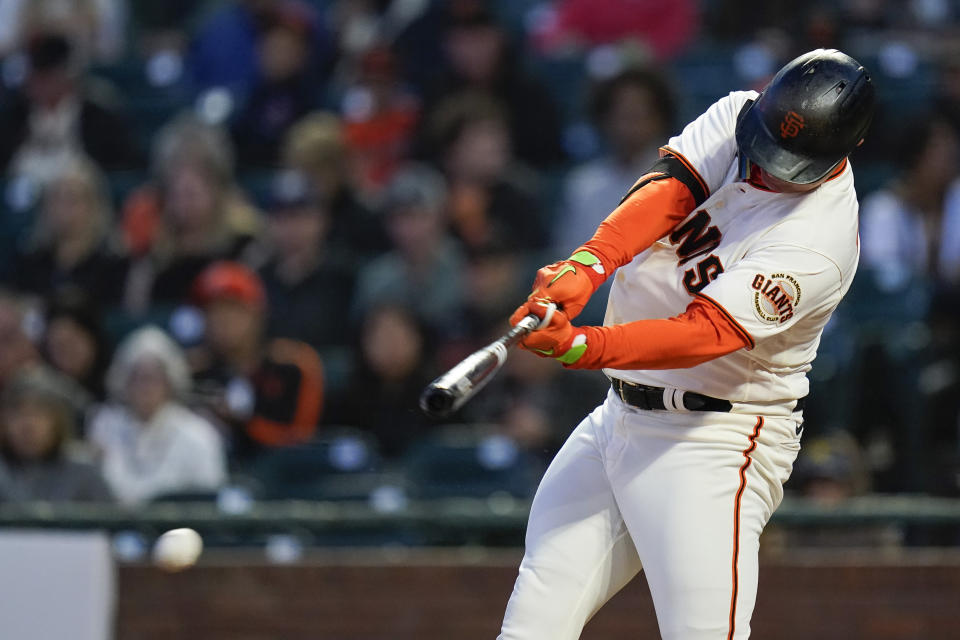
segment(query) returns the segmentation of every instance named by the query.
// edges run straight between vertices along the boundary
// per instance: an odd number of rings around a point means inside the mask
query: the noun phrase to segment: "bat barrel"
[[[420,396],[419,405],[426,414],[438,418],[445,418],[457,410],[486,384],[502,366],[508,356],[508,347],[514,344],[538,325],[540,319],[532,315],[524,318],[507,333],[498,340],[469,356],[428,385]]]
[[[423,411],[429,415],[436,417],[445,417],[451,414],[455,410],[456,394],[450,389],[430,385],[424,391],[420,399],[420,405]]]

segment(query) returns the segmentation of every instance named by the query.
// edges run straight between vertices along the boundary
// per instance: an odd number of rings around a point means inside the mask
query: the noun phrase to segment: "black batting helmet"
[[[856,60],[837,50],[818,49],[799,56],[784,66],[764,89],[755,101],[744,107],[739,116],[736,128],[736,139],[742,160],[748,159],[776,178],[798,184],[810,184],[824,177],[859,145],[870,123],[874,111],[875,91],[869,73]]]

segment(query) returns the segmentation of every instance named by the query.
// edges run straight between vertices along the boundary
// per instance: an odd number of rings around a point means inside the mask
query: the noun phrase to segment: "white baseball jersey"
[[[858,206],[849,162],[813,192],[796,194],[771,192],[739,179],[739,163],[734,132],[739,111],[757,92],[731,92],[669,141],[667,149],[682,160],[701,182],[707,198],[668,235],[618,270],[609,298],[605,324],[619,324],[637,320],[670,317],[682,313],[695,295],[705,296],[723,310],[745,333],[752,346],[690,368],[667,370],[604,370],[607,375],[642,384],[696,392],[732,401],[736,412],[772,415],[788,415],[797,400],[808,393],[807,373],[814,359],[823,328],[853,280],[858,261]]]

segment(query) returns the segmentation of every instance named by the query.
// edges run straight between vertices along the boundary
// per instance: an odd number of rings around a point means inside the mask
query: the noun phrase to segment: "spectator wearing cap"
[[[497,19],[488,0],[452,0],[443,4],[443,21],[442,42],[445,59],[437,62],[443,70],[431,78],[432,82],[426,89],[425,119],[429,120],[441,103],[451,96],[464,91],[486,95],[489,99],[502,103],[506,112],[505,120],[519,159],[536,168],[555,166],[564,161],[565,155],[561,145],[561,122],[559,112],[547,88],[524,71],[507,32]]]
[[[354,318],[361,318],[378,305],[389,303],[409,304],[434,329],[448,332],[457,323],[463,304],[465,258],[461,249],[446,230],[446,189],[441,175],[423,166],[408,166],[396,174],[387,191],[385,208],[388,232],[395,247],[392,251],[374,260],[360,272],[355,297]]]
[[[862,496],[874,490],[869,473],[868,457],[850,433],[842,430],[833,430],[803,438],[803,454],[798,458],[789,481],[784,488],[787,494],[824,509],[833,509],[852,499]],[[829,524],[799,528],[786,527],[782,529],[775,525],[763,534],[770,537],[764,544],[775,550],[795,549],[799,547],[818,548],[881,548],[902,549],[904,534],[902,526],[881,521],[864,521],[843,527],[837,527]]]
[[[268,220],[269,260],[258,270],[265,288],[269,312],[267,335],[304,341],[321,352],[346,348],[351,338],[347,319],[352,299],[355,276],[342,252],[328,241],[331,222],[327,208],[313,193],[304,175],[298,172],[282,173],[275,182]]]
[[[88,439],[99,453],[104,477],[119,500],[126,505],[138,505],[158,497],[172,494],[216,491],[226,479],[225,450],[214,425],[184,405],[191,387],[190,373],[183,352],[164,332],[154,327],[145,327],[129,335],[120,345],[107,375],[110,402],[95,413],[90,422]]]
[[[340,117],[330,112],[314,112],[299,120],[288,132],[283,143],[283,163],[286,168],[298,171],[305,176],[315,197],[323,203],[330,215],[328,238],[330,244],[348,252],[353,264],[359,264],[389,249],[389,241],[384,231],[381,219],[361,199],[354,183],[355,172],[351,171],[352,155],[345,138],[345,126]]]
[[[247,458],[268,448],[302,443],[312,438],[317,430],[324,398],[323,372],[320,359],[315,350],[305,343],[285,338],[268,339],[265,334],[268,312],[264,286],[257,274],[242,264],[224,261],[215,263],[202,272],[195,284],[195,298],[205,312],[206,334],[201,348],[206,362],[196,376],[201,392],[219,419],[227,425],[233,437],[233,455],[237,458]]]
[[[75,415],[69,397],[70,391],[60,385],[58,379],[40,369],[21,372],[5,386],[0,401],[0,502],[48,501],[55,502],[82,501],[108,502],[114,500],[96,465],[83,455],[74,439]]]
[[[63,162],[80,154],[86,154],[102,167],[109,170],[135,167],[140,161],[140,154],[129,126],[109,85],[87,81],[82,66],[68,37],[57,32],[40,32],[31,37],[26,47],[29,71],[23,91],[14,95],[0,111],[0,168],[4,173],[27,176],[44,184]]]
[[[117,306],[122,299],[129,263],[111,233],[112,212],[104,177],[92,161],[80,156],[67,160],[51,176],[44,190],[42,202],[29,247],[15,262],[13,280],[20,291],[43,297],[51,295],[57,290],[66,287],[76,287],[96,296],[103,306]]]

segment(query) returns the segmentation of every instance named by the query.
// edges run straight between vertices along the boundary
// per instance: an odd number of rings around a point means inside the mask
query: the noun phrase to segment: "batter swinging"
[[[532,505],[526,537],[526,551],[505,613],[501,640],[564,640],[578,638],[586,621],[643,567],[665,640],[747,639],[756,595],[759,534],[778,505],[800,445],[803,398],[823,327],[852,283],[858,260],[857,202],[848,155],[861,143],[873,113],[874,89],[867,71],[853,59],[837,50],[815,50],[787,63],[762,92],[734,92],[718,101],[661,149],[661,159],[640,179],[592,237],[567,260],[540,269],[531,296],[510,318],[513,324],[531,311],[544,318],[541,329],[529,335],[523,346],[572,368],[603,369],[613,384],[606,400],[576,428],[545,474]],[[615,272],[604,327],[575,327],[569,324],[604,279]]]

